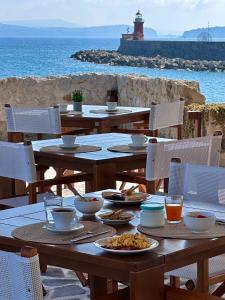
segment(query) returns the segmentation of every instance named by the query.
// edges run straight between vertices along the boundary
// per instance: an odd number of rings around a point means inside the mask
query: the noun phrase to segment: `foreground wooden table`
[[[148,122],[149,118],[150,108],[134,107],[125,107],[119,106],[118,108],[123,110],[127,110],[127,112],[123,113],[110,114],[106,113],[98,114],[100,113],[92,113],[91,110],[98,110],[107,109],[107,106],[93,105],[82,105],[82,114],[69,114],[61,113],[61,119],[62,127],[75,127],[90,128],[97,129],[97,133],[105,133],[110,132],[113,126],[140,121]],[[72,109],[72,106],[69,106],[69,109]]]
[[[130,300],[160,300],[164,299],[164,292],[163,288],[164,280],[164,273],[182,266],[196,262],[203,264],[207,258],[224,253],[225,251],[225,238],[219,238],[215,239],[191,240],[159,239],[159,247],[147,253],[138,255],[124,256],[108,254],[98,249],[91,243],[76,245],[48,245],[31,243],[27,243],[36,247],[43,262],[57,266],[90,273],[91,285],[91,299],[99,295],[105,295],[107,286],[107,278],[109,278],[129,284],[130,288]],[[46,220],[43,205],[42,203],[3,211],[0,212],[0,250],[17,251],[25,242],[15,239],[11,237],[11,231],[16,227]],[[117,230],[119,234],[123,232],[136,232],[136,227],[139,223],[139,208],[135,206],[128,206],[127,210],[133,212],[135,217],[130,225],[118,226]],[[73,205],[73,199],[69,198],[64,201],[65,206]],[[114,209],[116,208],[107,202],[104,207]],[[200,290],[204,288],[198,285]]]
[[[85,172],[92,173],[94,179],[92,184],[87,187],[89,191],[95,191],[110,188],[116,188],[116,173],[119,172],[129,170],[145,168],[147,154],[141,154],[123,153],[108,151],[107,148],[114,145],[125,145],[131,143],[131,138],[129,134],[110,133],[105,134],[101,134],[81,136],[77,137],[76,143],[82,144],[93,145],[102,147],[102,151],[72,154],[62,154],[42,152],[40,150],[43,146],[58,145],[62,143],[61,139],[55,139],[38,141],[32,142],[36,161],[39,165],[50,166]],[[167,141],[169,139],[157,138],[158,141]]]

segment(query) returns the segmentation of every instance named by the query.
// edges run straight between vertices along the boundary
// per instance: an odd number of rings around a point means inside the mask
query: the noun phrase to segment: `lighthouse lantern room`
[[[138,12],[136,13],[136,17],[134,21],[134,28],[133,39],[136,40],[144,40],[144,34],[143,27],[144,21],[142,17],[142,15],[138,9]]]

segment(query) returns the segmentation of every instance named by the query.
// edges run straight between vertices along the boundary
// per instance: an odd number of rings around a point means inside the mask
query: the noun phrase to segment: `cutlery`
[[[111,232],[111,230],[106,230],[104,231],[92,234],[86,234],[80,237],[72,239],[69,241],[72,243],[83,240],[89,238],[93,237],[107,233]]]

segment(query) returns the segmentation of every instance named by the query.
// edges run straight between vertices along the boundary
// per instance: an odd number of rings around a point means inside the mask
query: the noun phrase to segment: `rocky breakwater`
[[[99,64],[103,64],[124,66],[141,67],[163,69],[183,69],[197,71],[225,72],[225,61],[218,61],[196,60],[187,60],[180,58],[170,58],[162,57],[158,55],[154,57],[130,56],[123,55],[116,51],[96,50],[84,50],[75,53],[70,57],[84,62],[91,62]]]

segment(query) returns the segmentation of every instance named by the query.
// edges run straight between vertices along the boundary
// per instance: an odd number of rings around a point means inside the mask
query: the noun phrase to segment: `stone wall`
[[[159,103],[165,101],[173,101],[181,97],[185,98],[187,104],[194,102],[200,103],[204,103],[205,98],[200,92],[198,83],[193,81],[180,81],[158,78],[152,78],[135,75],[103,74],[92,73],[81,74],[62,77],[34,78],[35,77],[20,78],[9,78],[0,80],[0,97],[1,101],[0,112],[0,122],[1,128],[0,133],[2,136],[5,131],[5,123],[4,104],[9,102],[12,106],[31,107],[45,107],[63,102],[62,97],[66,94],[70,93],[75,89],[79,89],[84,92],[86,104],[105,104],[107,97],[107,90],[114,89],[118,89],[119,101],[119,105],[136,106],[141,106],[148,107],[152,101]]]
[[[117,51],[125,55],[139,56],[154,57],[158,55],[169,58],[180,58],[192,60],[198,59],[203,60],[210,60],[214,61],[225,60],[225,42],[215,42],[193,41],[137,41],[120,39],[120,46]]]

